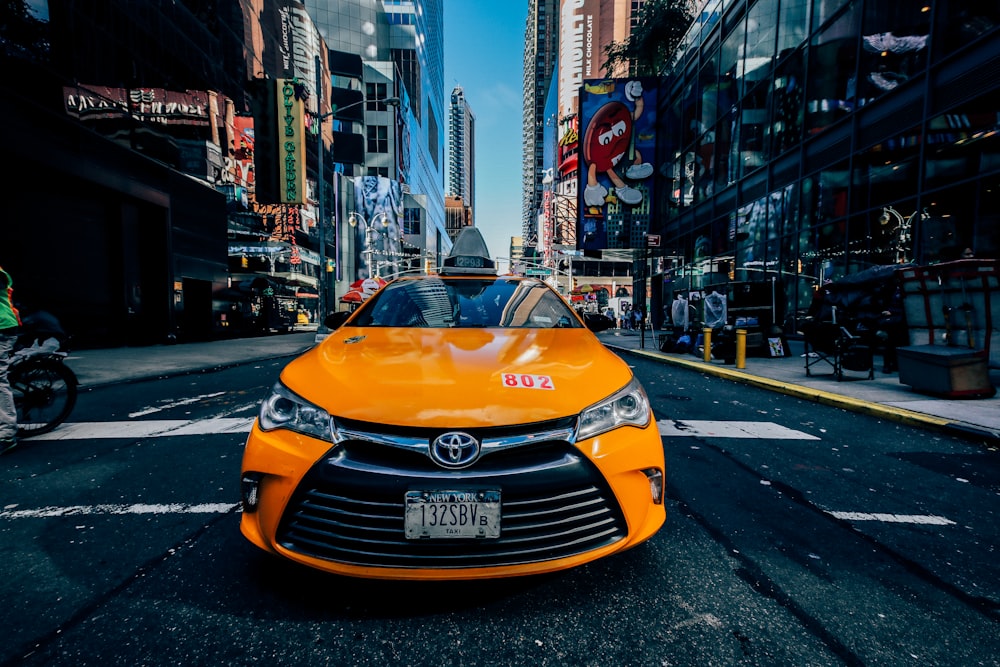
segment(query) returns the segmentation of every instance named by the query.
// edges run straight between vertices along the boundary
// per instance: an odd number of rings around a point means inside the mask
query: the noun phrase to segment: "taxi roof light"
[[[471,226],[462,229],[457,238],[448,257],[444,258],[439,274],[444,275],[467,274],[486,275],[496,275],[495,263],[491,258],[486,244],[479,229]]]

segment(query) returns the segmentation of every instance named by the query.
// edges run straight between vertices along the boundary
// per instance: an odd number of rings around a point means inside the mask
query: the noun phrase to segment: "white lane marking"
[[[199,420],[149,420],[121,422],[90,422],[68,423],[62,425],[50,433],[31,436],[31,440],[107,439],[120,438],[137,438],[232,433],[249,433],[255,417],[243,417],[241,418],[215,418]]]
[[[794,430],[772,422],[728,421],[718,421],[658,420],[657,423],[661,436],[687,436],[737,438],[806,440],[820,440],[817,436]]]
[[[220,396],[225,394],[225,392],[217,392],[188,398],[156,406],[151,406],[144,408],[139,411],[131,413],[127,416],[133,418],[150,414],[172,408],[191,404],[209,398]]]
[[[845,512],[831,511],[827,511],[827,513],[839,519],[850,521],[876,521],[890,523],[901,523],[935,525],[956,525],[955,522],[943,517],[932,515],[906,515],[883,513]]]
[[[29,510],[19,510],[13,509],[17,505],[9,505],[0,511],[0,519],[43,518],[88,515],[121,515],[166,514],[224,514],[239,509],[240,505],[231,503],[206,503],[202,504],[148,504],[48,507]]]

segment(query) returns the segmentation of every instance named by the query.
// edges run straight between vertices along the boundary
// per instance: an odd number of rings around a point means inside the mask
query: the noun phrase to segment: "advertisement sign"
[[[308,94],[302,84],[296,79],[279,79],[276,98],[278,127],[277,135],[280,203],[291,204],[302,204],[306,203],[305,178],[306,157],[305,150],[305,100]]]
[[[395,278],[402,253],[402,235],[403,197],[401,183],[381,176],[360,176],[354,178],[355,194],[355,208],[349,219],[355,235],[355,249],[354,264],[357,268],[354,278],[358,280],[372,277]]]
[[[654,200],[655,116],[657,105],[657,79],[653,78],[586,80],[579,94],[580,122],[579,213],[577,219],[577,248],[583,250],[646,248]]]

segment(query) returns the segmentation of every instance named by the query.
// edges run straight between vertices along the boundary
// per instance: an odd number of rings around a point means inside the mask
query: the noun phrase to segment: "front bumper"
[[[245,449],[243,471],[259,475],[257,511],[242,513],[242,533],[261,548],[318,569],[353,576],[395,579],[465,579],[522,575],[566,569],[634,546],[651,537],[665,520],[664,506],[652,499],[646,470],[663,470],[663,446],[654,422],[644,429],[625,427],[577,444],[559,436],[571,433],[564,423],[550,422],[517,428],[485,429],[475,434],[484,442],[517,442],[521,445],[500,447],[467,469],[451,471],[437,467],[423,451],[376,444],[387,439],[381,426],[355,423],[351,430],[358,436],[331,448],[329,444],[282,430],[263,432],[255,425]],[[404,496],[408,490],[499,489],[501,494],[501,535],[495,539],[406,539],[404,532]]]

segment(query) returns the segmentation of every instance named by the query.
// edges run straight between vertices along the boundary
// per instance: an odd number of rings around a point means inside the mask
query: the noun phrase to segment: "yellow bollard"
[[[703,361],[707,363],[711,361],[711,340],[712,328],[703,328],[703,347],[704,345]]]
[[[744,369],[746,365],[746,343],[747,331],[744,329],[737,329],[736,334],[736,363],[735,365],[737,369]]]

